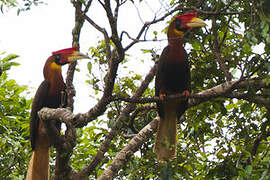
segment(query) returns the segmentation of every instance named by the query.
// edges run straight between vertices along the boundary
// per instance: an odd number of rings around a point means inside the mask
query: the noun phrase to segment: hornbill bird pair
[[[168,100],[163,98],[168,95],[181,93],[188,97],[190,89],[190,72],[187,54],[183,46],[183,36],[185,31],[191,28],[205,26],[205,23],[193,13],[189,13],[180,16],[176,16],[169,26],[167,36],[168,34],[168,46],[164,48],[159,60],[155,85],[156,95],[159,96],[162,101],[157,104],[160,118],[154,151],[157,155],[158,160],[162,161],[173,158],[175,154],[176,138],[176,129],[177,119],[184,113],[187,108],[187,100],[172,99]],[[33,151],[31,159],[29,163],[26,180],[47,180],[49,177],[49,153],[50,143],[42,122],[39,118],[37,113],[44,107],[57,108],[62,104],[64,104],[62,96],[66,88],[61,72],[61,66],[75,61],[79,59],[84,59],[89,57],[79,52],[78,47],[74,47],[53,52],[46,62],[43,71],[45,80],[42,82],[37,91],[33,101],[31,112],[30,131],[31,143]],[[56,127],[60,128],[60,122],[56,122]]]

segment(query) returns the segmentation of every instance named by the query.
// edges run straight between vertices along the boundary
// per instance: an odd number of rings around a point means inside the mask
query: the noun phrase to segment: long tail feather
[[[33,152],[29,164],[27,172],[26,180],[48,180],[49,178],[49,148],[45,149],[38,149],[34,151]]]
[[[176,130],[177,121],[177,117],[175,113],[170,113],[172,114],[167,114],[167,115],[164,119],[160,117],[155,145],[154,146],[154,152],[156,153],[158,161],[161,162],[172,159],[175,155],[176,151],[176,134],[177,128]]]
[[[39,126],[39,135],[37,139],[36,145],[31,157],[31,159],[29,163],[26,178],[26,180],[48,180],[49,178],[49,164],[50,146],[47,135],[46,135],[42,126],[42,123],[40,123]]]

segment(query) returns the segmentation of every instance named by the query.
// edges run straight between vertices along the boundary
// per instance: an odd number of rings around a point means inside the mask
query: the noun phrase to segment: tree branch
[[[73,39],[72,46],[78,46],[79,48],[79,41],[81,29],[84,23],[84,19],[82,18],[80,14],[82,6],[82,3],[79,1],[72,0],[71,2],[75,8],[75,26],[72,31],[72,35]],[[73,81],[74,73],[76,65],[76,62],[74,62],[70,64],[67,72],[66,83],[67,101],[67,107],[72,109],[73,111],[73,105],[74,101],[73,98],[75,95],[75,91],[73,87]]]
[[[96,29],[103,34],[105,42],[106,48],[106,57],[108,61],[111,57],[111,52],[110,39],[108,34],[105,28],[100,27],[99,25],[94,22],[91,18],[87,16],[84,12],[80,11],[81,14],[83,18],[87,21]]]
[[[231,81],[233,77],[231,73],[229,71],[226,65],[225,64],[223,59],[222,59],[219,47],[218,38],[219,37],[217,33],[218,29],[217,31],[216,17],[213,17],[212,22],[213,29],[214,41],[213,39],[214,43],[214,47],[212,49],[213,52],[216,57],[216,59],[220,67],[220,68],[223,72],[227,80],[227,81]]]
[[[113,43],[115,44],[118,55],[122,61],[124,58],[124,54],[125,50],[124,50],[120,39],[118,33],[117,26],[118,16],[118,12],[120,4],[121,3],[117,3],[114,14],[112,12],[110,0],[104,0],[104,8],[106,12],[109,22],[111,28],[112,34],[111,38]]]
[[[155,17],[152,21],[148,22],[145,22],[143,26],[141,28],[139,32],[132,42],[123,49],[126,51],[131,48],[134,44],[138,43],[140,38],[147,28],[149,28],[150,25],[157,23],[164,20],[164,19],[178,10],[178,8],[176,8],[173,10],[168,12],[161,17],[157,19]]]
[[[113,160],[109,167],[99,176],[97,180],[104,180],[111,179],[118,173],[120,169],[124,167],[126,163],[129,159],[142,145],[144,143],[150,138],[154,135],[153,134],[157,131],[158,122],[158,119],[154,119],[146,126],[134,137],[130,140],[128,144],[121,150]]]
[[[71,122],[70,116],[69,116],[71,112],[69,110],[62,108],[63,109],[58,109],[42,108],[42,110],[38,112],[39,118],[43,121],[44,127],[46,130],[50,143],[55,147],[57,152],[56,161],[55,177],[53,178],[56,180],[66,179],[69,180],[68,176],[72,176],[72,171],[70,166],[68,162],[69,162],[70,156],[72,155],[72,151],[76,143],[76,133],[74,128],[72,127]],[[55,120],[59,120],[63,122],[67,125],[67,129],[64,136],[61,136],[59,130],[55,125]]]
[[[236,94],[231,92],[235,91],[234,90],[246,88],[249,86],[251,86],[259,90],[263,88],[270,88],[265,79],[246,79],[248,80],[236,81],[231,81],[223,83],[214,87],[189,96],[189,107],[195,106],[206,101],[208,101],[218,97],[237,98]],[[42,108],[39,113],[46,114],[46,116],[42,115],[42,119],[53,119],[58,120],[66,124],[66,119],[71,121],[72,118],[72,124],[77,128],[81,127],[80,125],[84,123],[86,119],[92,119],[92,117],[89,117],[90,113],[83,113],[85,114],[80,113],[75,115],[70,111],[62,108],[55,109],[47,108]],[[131,104],[140,103],[140,104],[160,101],[161,100],[157,97],[145,98],[141,98],[137,95],[130,98],[123,97],[115,100],[121,99],[131,103]],[[166,95],[165,100],[170,99],[180,98],[184,98],[182,94],[173,95],[167,96]],[[148,74],[148,82],[151,78],[153,72]],[[63,119],[61,113],[64,110],[65,116]],[[142,84],[145,83],[144,87],[147,86],[146,79],[145,79]],[[146,87],[142,88],[143,89]]]

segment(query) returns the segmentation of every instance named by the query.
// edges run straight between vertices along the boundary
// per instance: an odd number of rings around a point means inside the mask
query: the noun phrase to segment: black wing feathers
[[[30,120],[30,132],[31,144],[32,150],[34,150],[38,131],[39,123],[39,119],[37,113],[40,109],[45,106],[46,100],[48,96],[49,86],[50,88],[49,82],[45,80],[40,84],[40,85],[37,91],[36,92],[32,105]]]
[[[157,70],[156,78],[155,83],[155,95],[159,97],[160,93],[165,93],[165,89],[164,84],[165,86],[164,77],[165,77],[164,72],[164,64],[166,60],[167,55],[169,51],[169,46],[168,46],[164,48],[159,59]],[[162,104],[161,102],[158,102],[157,105],[159,115],[163,118],[164,114]]]

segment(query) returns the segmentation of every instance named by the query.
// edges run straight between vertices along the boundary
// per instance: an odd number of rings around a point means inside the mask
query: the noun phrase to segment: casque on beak
[[[190,20],[191,21],[187,23],[186,26],[187,26],[191,28],[200,27],[206,26],[206,24],[202,19],[195,17],[194,17]]]
[[[80,59],[91,59],[86,55],[85,54],[78,52],[80,51],[74,51],[69,57],[68,55],[68,59],[67,57],[69,63],[74,62]]]

